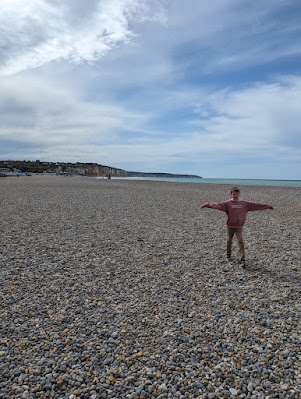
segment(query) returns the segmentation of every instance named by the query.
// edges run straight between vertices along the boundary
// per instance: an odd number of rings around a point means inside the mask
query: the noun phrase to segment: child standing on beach
[[[222,202],[216,203],[206,203],[200,206],[201,209],[206,208],[211,208],[223,211],[228,215],[227,224],[227,260],[231,261],[231,257],[232,241],[234,234],[236,234],[239,246],[240,251],[241,263],[243,266],[246,265],[244,244],[242,234],[242,229],[246,219],[247,214],[249,211],[264,210],[269,209],[273,210],[273,207],[267,204],[239,200],[240,195],[240,191],[238,187],[233,187],[231,190],[231,196],[230,200]]]

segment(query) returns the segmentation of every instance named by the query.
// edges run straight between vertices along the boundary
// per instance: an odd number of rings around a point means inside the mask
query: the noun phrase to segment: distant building
[[[0,168],[0,173],[2,174],[6,174],[11,172],[12,171],[8,168]]]

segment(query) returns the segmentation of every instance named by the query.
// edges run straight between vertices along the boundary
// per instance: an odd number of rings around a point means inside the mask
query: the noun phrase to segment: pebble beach
[[[275,210],[249,212],[244,229],[247,265],[244,269],[239,263],[238,246],[234,238],[232,263],[226,262],[225,249],[226,244],[225,213],[210,209],[199,210],[202,203],[223,201],[229,198],[230,185],[219,184],[175,183],[35,175],[0,178],[0,307],[0,398],[114,399],[169,398],[191,399],[240,398],[301,398],[301,315],[300,311],[301,273],[300,265],[301,187],[241,186],[241,199],[271,204]]]

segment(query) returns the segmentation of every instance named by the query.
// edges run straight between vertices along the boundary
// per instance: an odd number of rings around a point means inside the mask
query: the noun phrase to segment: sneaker
[[[246,266],[246,261],[243,259],[241,259],[241,264],[242,266]]]
[[[232,261],[231,255],[227,255],[227,261]]]

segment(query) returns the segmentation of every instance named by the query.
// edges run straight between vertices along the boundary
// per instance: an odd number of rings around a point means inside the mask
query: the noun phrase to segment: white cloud
[[[199,96],[197,106],[191,101],[190,106],[195,108],[196,118],[182,123],[182,130],[172,135],[151,127],[158,115],[158,109],[152,113],[145,113],[130,111],[126,103],[124,108],[116,103],[94,103],[81,100],[75,92],[62,88],[56,88],[27,74],[25,78],[20,75],[1,79],[2,95],[0,99],[1,120],[0,139],[3,143],[2,152],[7,145],[6,158],[19,158],[74,161],[78,160],[117,165],[166,165],[167,170],[170,163],[182,163],[184,158],[198,165],[236,161],[247,163],[254,159],[272,162],[276,159],[279,164],[301,160],[299,127],[301,123],[301,118],[298,105],[301,101],[301,77],[286,77],[269,84],[259,84],[240,90],[204,91],[184,89],[164,94],[157,106],[163,116],[171,110],[189,105],[189,99],[195,99]],[[13,150],[9,150],[12,142],[16,143]]]
[[[52,61],[66,60],[75,63],[87,62],[93,63],[102,58],[118,46],[139,41],[137,35],[139,31],[143,33],[144,56],[148,56],[150,64],[159,71],[174,58],[178,52],[183,53],[187,49],[186,63],[191,62],[191,58],[199,59],[201,69],[207,73],[235,66],[257,64],[292,55],[300,54],[301,48],[297,41],[293,40],[288,44],[286,38],[300,33],[298,21],[291,21],[289,26],[284,22],[279,24],[274,14],[290,6],[289,2],[265,0],[259,4],[249,1],[242,3],[231,0],[218,0],[214,2],[202,2],[191,0],[188,5],[181,1],[155,0],[89,0],[84,2],[80,0],[66,0],[62,2],[57,0],[2,0],[0,11],[0,74],[13,74],[44,65]],[[167,29],[157,31],[145,22],[158,22]],[[153,68],[145,72],[153,77]],[[268,41],[261,39],[266,35],[270,37]],[[204,50],[206,57],[200,56]],[[142,45],[138,51],[143,51]]]
[[[132,21],[142,21],[155,19],[163,23],[164,17],[162,10],[156,1],[150,6],[146,0],[99,0],[79,1],[67,0],[63,2],[47,0],[24,0],[14,1],[6,0],[1,4],[0,17],[0,35],[2,39],[0,43],[1,70],[2,74],[14,74],[30,68],[35,68],[55,60],[68,60],[76,63],[84,61],[92,63],[100,58],[117,45],[129,42],[134,35],[129,26]]]
[[[18,76],[1,78],[0,83],[2,90],[0,100],[0,117],[1,123],[0,140],[7,143],[15,143],[18,150],[23,146],[23,153],[28,152],[28,148],[32,147],[33,154],[37,147],[41,148],[44,155],[48,160],[51,154],[63,152],[67,153],[76,150],[72,157],[83,157],[83,148],[98,147],[98,152],[107,145],[116,139],[126,128],[134,131],[138,129],[139,124],[147,120],[148,116],[129,111],[117,105],[92,103],[86,102],[77,97],[75,93],[66,89],[56,88],[36,78]],[[5,144],[0,150],[5,151]],[[99,155],[94,153],[94,157]]]
[[[196,106],[196,112],[200,113],[200,118],[192,121],[192,125],[198,127],[190,137],[185,137],[184,143],[179,143],[179,148],[190,150],[197,149],[196,152],[203,153],[220,153],[222,158],[224,153],[236,154],[246,156],[256,156],[278,157],[282,159],[287,158],[289,153],[292,158],[301,158],[300,147],[301,140],[300,135],[301,115],[299,111],[299,105],[301,101],[301,78],[289,77],[270,84],[260,84],[244,89],[238,90],[218,91],[203,97]]]
[[[164,132],[157,138],[148,137],[143,143],[122,146],[118,145],[118,155],[122,162],[134,158],[140,162],[153,160],[159,162],[180,160],[184,157],[195,162],[209,162],[213,160],[219,164],[224,161],[238,161],[244,163],[251,159],[277,160],[279,165],[288,161],[297,161],[301,159],[300,138],[301,115],[299,111],[299,105],[301,101],[301,77],[289,77],[280,79],[273,83],[258,84],[241,90],[205,91],[200,95],[195,111],[201,117],[186,121],[182,127],[182,131],[177,130],[173,137],[169,135],[164,138]],[[194,89],[190,94],[188,89],[177,96],[175,92],[160,99],[161,113],[170,111],[169,97],[174,99],[173,106],[179,108],[187,106],[187,99],[198,97]],[[113,158],[114,154],[113,148],[111,148]]]

